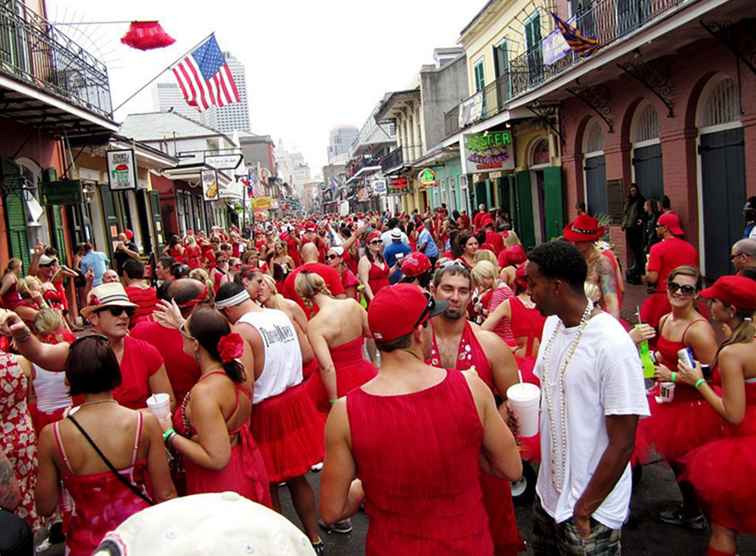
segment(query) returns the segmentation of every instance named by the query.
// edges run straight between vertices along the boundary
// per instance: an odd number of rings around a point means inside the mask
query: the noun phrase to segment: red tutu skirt
[[[498,478],[481,470],[480,477],[481,487],[483,495],[483,503],[488,517],[489,527],[495,550],[494,551],[495,556],[515,556],[526,549],[518,530],[511,491],[511,483],[505,479]]]
[[[725,433],[725,425],[723,420],[695,389],[684,384],[676,385],[674,400],[670,403],[658,404],[655,399],[659,387],[653,388],[647,396],[651,415],[640,420],[636,430],[635,448],[631,460],[632,465],[650,463],[661,458],[669,462],[678,461],[689,452],[711,441],[722,437]]]
[[[285,391],[281,394],[254,405],[251,420],[252,433],[260,449],[270,481],[276,483],[304,475],[312,465],[323,460],[324,450],[324,416],[316,410],[305,384],[302,383]]]
[[[187,495],[230,491],[235,492],[248,499],[272,508],[268,476],[263,458],[247,425],[240,429],[238,435],[240,440],[231,448],[231,457],[227,465],[222,470],[213,470],[197,465],[184,457],[183,461],[185,470],[186,490]]]
[[[319,372],[319,364],[317,358],[313,357],[311,361],[303,366],[303,380],[307,380],[315,373]]]

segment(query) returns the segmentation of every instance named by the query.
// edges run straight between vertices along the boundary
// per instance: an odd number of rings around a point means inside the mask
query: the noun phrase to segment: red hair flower
[[[237,333],[232,332],[222,337],[218,343],[218,350],[222,363],[226,364],[242,356],[244,349],[243,338]]]

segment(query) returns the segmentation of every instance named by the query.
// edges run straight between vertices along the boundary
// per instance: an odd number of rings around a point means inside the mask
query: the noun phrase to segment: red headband
[[[178,305],[182,309],[188,308],[192,308],[206,301],[208,297],[208,288],[204,284],[202,288],[196,297]]]

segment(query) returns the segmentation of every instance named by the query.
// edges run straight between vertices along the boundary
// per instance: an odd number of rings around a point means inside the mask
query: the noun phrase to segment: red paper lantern
[[[122,43],[134,48],[142,50],[148,50],[170,46],[176,40],[166,33],[158,21],[132,21],[128,31],[121,39]]]

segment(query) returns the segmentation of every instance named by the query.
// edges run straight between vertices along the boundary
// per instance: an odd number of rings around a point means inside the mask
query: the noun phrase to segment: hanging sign
[[[263,196],[264,197],[256,197],[252,199],[252,205],[254,210],[264,210],[272,208],[272,201],[271,197],[267,197]]]
[[[203,193],[203,199],[206,201],[215,201],[219,199],[219,189],[217,177],[215,170],[203,169],[201,172],[201,177]]]
[[[47,204],[54,205],[79,205],[82,201],[82,188],[80,180],[61,180],[48,183],[43,186],[44,196]],[[28,202],[30,199],[27,198],[27,206],[30,206]],[[39,218],[32,218],[36,221]]]
[[[466,173],[473,173],[486,172],[492,170],[513,170],[515,166],[513,139],[510,130],[493,131],[465,136],[465,146],[467,153],[465,161]]]
[[[417,179],[418,179],[420,189],[425,189],[433,187],[437,185],[437,176],[436,172],[429,168],[425,168],[418,175]]]
[[[240,165],[243,158],[241,154],[226,154],[222,155],[218,154],[210,155],[206,154],[204,159],[205,163],[219,170],[231,170],[235,169]]]
[[[385,179],[376,179],[372,181],[372,188],[374,193],[379,195],[387,193],[387,183]]]
[[[399,177],[391,178],[389,185],[391,189],[401,190],[408,189],[409,185],[407,178],[403,176]]]
[[[121,150],[110,150],[106,152],[109,187],[111,191],[134,190],[137,188],[137,168],[136,161],[133,149],[125,149]]]

